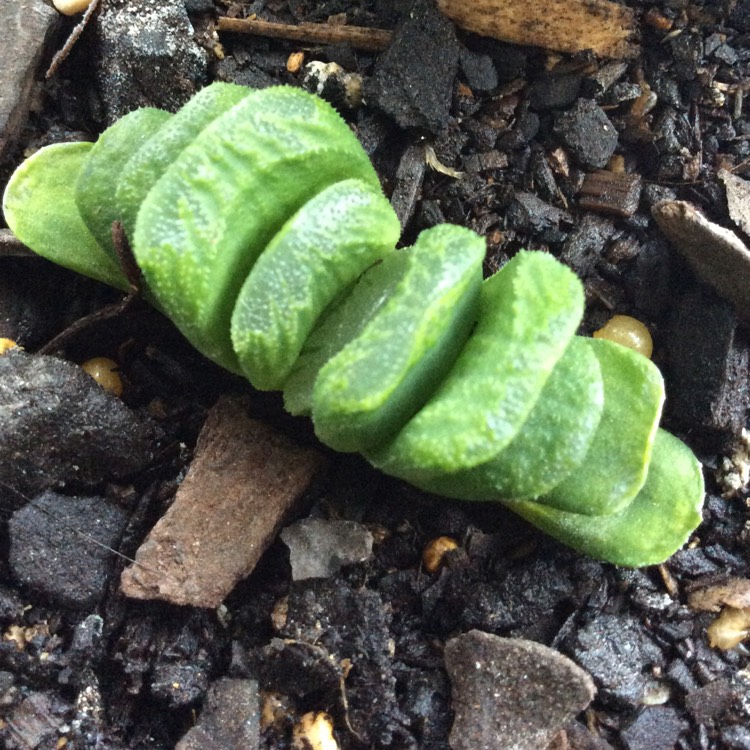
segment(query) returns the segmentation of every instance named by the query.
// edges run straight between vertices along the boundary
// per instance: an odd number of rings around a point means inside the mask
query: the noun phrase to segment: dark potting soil
[[[750,170],[750,119],[742,98],[750,80],[750,2],[631,1],[642,34],[639,56],[626,62],[554,54],[459,32],[427,2],[161,2],[106,1],[55,74],[40,85],[29,115],[14,122],[0,164],[1,185],[28,150],[50,142],[95,137],[109,122],[138,105],[176,108],[211,79],[257,86],[301,82],[285,65],[299,43],[211,31],[215,15],[251,15],[286,23],[319,22],[344,13],[348,24],[397,30],[386,52],[365,52],[342,45],[315,47],[307,56],[363,75],[364,104],[348,108],[341,85],[326,86],[371,156],[410,240],[423,228],[445,221],[468,226],[488,239],[487,273],[495,271],[520,247],[547,250],[571,266],[585,282],[588,305],[582,333],[592,333],[614,312],[632,314],[649,325],[669,393],[663,423],[695,448],[706,467],[708,494],[704,521],[692,543],[660,569],[626,570],[585,558],[548,539],[502,508],[435,499],[376,472],[359,458],[327,452],[328,467],[313,484],[299,515],[355,521],[372,534],[372,556],[323,577],[294,580],[287,547],[278,539],[217,611],[130,600],[118,591],[120,574],[183,480],[205,415],[221,394],[250,392],[248,385],[206,362],[155,312],[139,302],[122,314],[96,321],[66,340],[61,354],[75,363],[102,354],[117,358],[126,382],[124,405],[110,406],[66,369],[29,356],[0,361],[2,388],[16,377],[35,384],[36,397],[19,420],[37,427],[0,447],[0,744],[8,748],[172,749],[190,729],[182,747],[291,748],[294,724],[308,711],[328,711],[341,748],[446,748],[456,709],[443,654],[446,640],[473,629],[543,643],[568,656],[593,677],[598,693],[591,707],[557,737],[554,747],[641,750],[750,749],[750,672],[745,648],[710,649],[705,632],[717,613],[695,610],[687,601],[690,590],[730,578],[750,578],[747,490],[724,497],[713,473],[737,446],[748,410],[748,335],[728,301],[697,278],[658,230],[649,209],[664,197],[690,201],[712,221],[732,227],[718,168],[743,176]],[[31,256],[7,255],[0,244],[0,332],[34,352],[73,322],[118,300],[119,295]],[[250,411],[302,444],[317,445],[308,422],[285,416],[278,395],[252,394]],[[36,26],[29,10],[9,44],[41,44],[46,65],[76,22]],[[421,551],[440,535],[459,542],[436,573],[424,570]],[[585,181],[615,157],[625,170],[611,197]],[[92,416],[84,434],[70,428],[71,409]],[[510,738],[498,736],[475,747],[508,747]],[[0,69],[0,88],[24,84]],[[435,169],[424,164],[424,144],[433,148]]]

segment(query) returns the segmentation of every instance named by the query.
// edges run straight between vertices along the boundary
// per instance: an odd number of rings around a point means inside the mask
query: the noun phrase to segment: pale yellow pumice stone
[[[62,14],[71,16],[82,12],[86,10],[93,0],[53,0],[54,7]]]

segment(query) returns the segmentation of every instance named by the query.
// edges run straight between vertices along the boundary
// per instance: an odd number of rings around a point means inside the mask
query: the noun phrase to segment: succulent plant
[[[586,553],[627,566],[661,562],[681,546],[699,522],[703,491],[701,466],[684,443],[658,427],[664,395],[662,376],[649,359],[613,342],[576,336],[585,305],[582,284],[571,270],[546,253],[521,251],[492,277],[482,280],[483,240],[465,228],[444,224],[424,231],[412,247],[395,250],[401,230],[368,157],[345,122],[324,101],[289,86],[256,91],[218,82],[204,89],[175,115],[146,107],[121,118],[93,143],[54,144],[35,153],[13,175],[2,199],[6,220],[19,239],[48,259],[122,289],[128,289],[111,237],[112,222],[121,221],[145,280],[146,295],[203,354],[260,389],[281,390],[291,413],[311,415],[318,437],[336,450],[361,452],[375,467],[429,491],[461,500],[500,501],[553,536]]]

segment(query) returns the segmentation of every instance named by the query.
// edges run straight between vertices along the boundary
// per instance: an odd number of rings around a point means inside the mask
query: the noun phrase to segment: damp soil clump
[[[466,225],[488,239],[487,275],[523,248],[545,250],[571,266],[586,284],[585,334],[593,333],[614,313],[634,315],[650,328],[668,393],[663,425],[692,445],[707,468],[705,521],[687,547],[663,566],[629,571],[580,556],[545,537],[503,508],[429,496],[377,472],[362,459],[328,451],[317,442],[307,421],[286,416],[279,395],[253,393],[247,384],[207,362],[144,302],[132,305],[123,315],[96,320],[68,340],[58,355],[78,364],[92,356],[114,357],[126,385],[121,401],[35,351],[76,321],[119,300],[120,295],[24,253],[0,227],[0,336],[14,339],[26,349],[0,362],[1,436],[13,403],[22,441],[0,444],[0,745],[20,749],[305,748],[313,731],[333,733],[339,748],[430,748],[512,747],[502,726],[527,727],[552,748],[663,750],[750,749],[750,660],[741,641],[750,617],[724,626],[737,633],[736,644],[719,648],[708,626],[750,606],[739,592],[749,578],[748,328],[722,290],[698,276],[673,247],[651,214],[663,201],[684,201],[749,244],[746,227],[734,223],[721,169],[746,180],[750,171],[750,2],[630,2],[641,40],[628,60],[559,54],[460,31],[428,2],[103,2],[50,79],[34,84],[80,19],[63,20],[44,11],[18,16],[17,59],[32,45],[35,51],[0,86],[20,102],[7,118],[0,107],[0,186],[25,154],[50,142],[93,138],[122,113],[143,105],[177,108],[198,89],[216,79],[254,87],[303,84],[329,98],[360,137],[403,226],[405,243],[441,221]],[[124,597],[118,585],[148,532],[171,505],[188,472],[199,434],[219,399],[235,395],[248,418],[322,456],[308,490],[251,571],[218,607],[183,606]],[[544,704],[561,718],[550,740],[542,716],[521,700],[519,722],[472,725],[470,698],[508,651],[482,634],[519,640],[543,672],[555,669]],[[275,24],[340,23],[392,32],[389,44],[378,50],[216,31],[216,18],[255,16]],[[582,714],[566,694],[595,697]]]

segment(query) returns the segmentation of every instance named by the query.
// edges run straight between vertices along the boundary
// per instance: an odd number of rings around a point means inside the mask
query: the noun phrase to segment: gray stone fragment
[[[680,720],[678,713],[674,708],[663,706],[646,708],[638,714],[634,720],[620,735],[625,750],[671,750],[677,746],[677,742],[681,734],[688,727],[687,722]]]
[[[391,196],[391,204],[399,219],[401,227],[405,228],[413,216],[422,192],[422,187],[427,165],[424,145],[420,143],[414,143],[407,147],[403,152],[396,175],[396,183]]]
[[[546,747],[567,722],[588,706],[595,693],[595,687],[590,677],[572,661],[558,652],[540,644],[522,639],[505,638],[474,630],[446,642],[445,663],[452,683],[455,718],[449,741],[453,750],[537,750]]]
[[[258,684],[254,680],[222,678],[210,686],[197,725],[190,729],[177,744],[175,750],[234,750],[238,748],[245,750],[253,750],[258,747],[260,727],[260,711],[258,691]]]
[[[103,596],[106,590],[114,556],[110,548],[116,548],[127,521],[127,514],[112,502],[96,497],[68,497],[47,491],[14,513],[9,523],[10,548],[9,561],[16,579],[53,601],[70,608],[87,608],[96,604]]]
[[[52,357],[27,354],[15,348],[0,358],[0,481],[29,496],[37,494],[45,489],[70,482],[93,484],[127,475],[145,466],[150,459],[151,426],[141,420],[117,398],[103,389],[79,367],[69,362]]]
[[[662,664],[662,650],[648,637],[641,622],[637,618],[624,615],[600,614],[576,633],[569,649],[576,662],[589,672],[597,682],[601,697],[621,706],[633,708],[640,706],[645,692],[652,682],[648,674],[648,666]]]
[[[3,42],[0,46],[0,159],[15,139],[27,115],[33,95],[37,68],[45,50],[45,44],[59,17],[55,10],[41,0],[17,0],[0,3],[0,26],[3,30]]]
[[[98,77],[108,121],[112,122],[133,109],[144,106],[152,106],[174,111],[187,102],[207,79],[207,54],[193,39],[194,32],[182,0],[108,0],[97,19],[96,30],[100,53]]]
[[[724,185],[726,193],[728,208],[730,217],[735,223],[746,235],[750,235],[750,181],[737,176],[725,169],[720,169],[717,174]]]
[[[373,536],[364,526],[353,521],[316,519],[308,518],[295,523],[285,528],[280,535],[283,542],[289,547],[293,580],[331,577],[344,566],[364,561],[370,558],[372,553]]]
[[[579,98],[571,109],[556,114],[554,124],[554,132],[566,146],[579,163],[590,169],[599,169],[605,167],[615,150],[618,140],[617,130],[601,108],[590,99]]]

